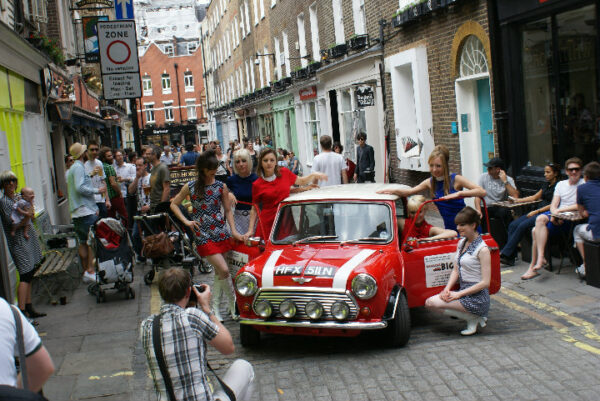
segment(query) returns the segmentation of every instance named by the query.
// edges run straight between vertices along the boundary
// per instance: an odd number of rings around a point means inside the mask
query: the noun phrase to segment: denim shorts
[[[85,243],[88,237],[89,229],[98,219],[98,217],[95,213],[90,215],[84,216],[73,219],[74,230],[78,237],[81,243]]]

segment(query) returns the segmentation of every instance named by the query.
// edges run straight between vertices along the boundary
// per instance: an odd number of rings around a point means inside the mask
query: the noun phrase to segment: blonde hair
[[[413,195],[408,198],[407,203],[407,208],[408,212],[412,212],[416,213],[419,208],[422,204],[426,202],[427,199],[422,195]]]
[[[239,174],[236,163],[235,164],[236,159],[241,159],[245,160],[248,164],[249,170],[249,172],[252,172],[253,166],[253,164],[251,156],[248,150],[244,148],[243,148],[234,152],[233,157],[233,169],[235,174]]]
[[[444,180],[444,195],[448,195],[450,190],[450,185],[449,164],[448,166],[449,158],[449,151],[447,147],[443,145],[436,145],[428,158],[428,162],[430,165],[435,158],[440,158],[443,170]],[[430,193],[432,198],[435,198],[435,185],[436,183],[433,175],[430,179]]]

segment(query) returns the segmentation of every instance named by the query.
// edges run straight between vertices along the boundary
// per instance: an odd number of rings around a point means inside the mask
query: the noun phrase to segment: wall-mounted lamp
[[[275,58],[275,54],[273,53],[267,53],[261,54],[257,52],[255,55],[256,59],[255,61],[255,65],[256,65],[260,64],[260,60],[259,62],[258,57],[262,57],[271,56],[273,60],[274,65],[276,61]]]
[[[302,59],[310,59],[311,57],[311,55],[310,54],[306,54],[306,55],[298,57],[290,57],[286,58],[289,60]]]

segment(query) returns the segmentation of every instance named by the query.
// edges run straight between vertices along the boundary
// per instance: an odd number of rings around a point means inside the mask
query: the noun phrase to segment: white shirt
[[[576,204],[577,196],[577,187],[585,182],[582,178],[574,185],[570,185],[568,178],[567,180],[559,181],[556,185],[554,193],[554,196],[560,196],[560,202],[558,208],[567,207]]]
[[[164,153],[161,155],[160,160],[160,161],[164,163],[168,166],[174,163],[175,158],[172,152],[171,151],[168,155]]]
[[[327,175],[327,181],[319,181],[319,186],[328,186],[337,185],[342,183],[341,176],[342,171],[346,169],[344,158],[339,154],[332,151],[324,151],[313,158],[312,172],[319,172]]]
[[[89,160],[84,163],[85,173],[90,175],[92,184],[94,188],[99,188],[105,184],[105,176],[103,168],[103,164],[97,158],[93,161]],[[102,194],[94,194],[95,202],[99,203],[103,202],[103,198]],[[97,165],[101,168],[101,175],[94,174],[92,177],[92,172]]]
[[[0,365],[0,385],[16,386],[17,382],[17,375],[15,367],[15,356],[18,356],[18,343],[16,339],[16,325],[13,314],[9,305],[3,298],[0,298],[0,334]],[[28,321],[21,313],[21,319],[23,331],[24,345],[25,356],[30,355],[42,345],[40,337],[32,325]]]
[[[123,199],[126,198],[128,193],[127,190],[129,184],[135,179],[136,173],[136,169],[134,165],[129,163],[124,163],[119,167],[116,163],[114,166],[117,176],[123,178],[123,180],[120,184]]]

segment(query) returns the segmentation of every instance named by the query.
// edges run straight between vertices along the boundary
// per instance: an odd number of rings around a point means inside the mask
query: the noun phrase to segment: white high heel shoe
[[[224,280],[220,279],[215,273],[213,286],[211,290],[212,300],[212,305],[213,313],[217,319],[221,322],[223,322],[223,318],[220,313],[220,299],[223,292]]]
[[[450,309],[445,309],[444,314],[451,316],[456,317],[467,322],[467,328],[461,331],[461,335],[466,336],[475,334],[477,330],[477,326],[486,327],[487,322],[487,318],[483,317],[473,314],[465,312],[458,311]]]

